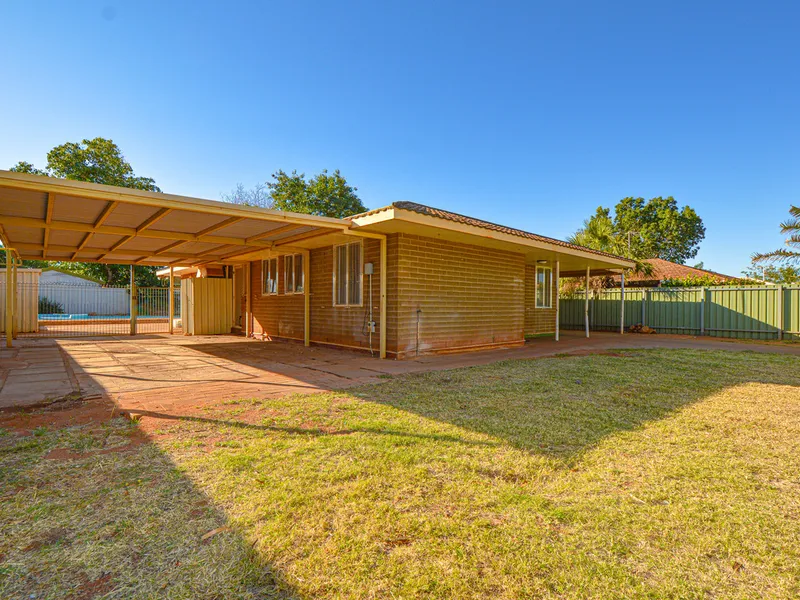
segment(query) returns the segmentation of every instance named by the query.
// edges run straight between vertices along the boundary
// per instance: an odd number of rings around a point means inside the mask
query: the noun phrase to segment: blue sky
[[[696,259],[712,269],[735,274],[748,265],[751,252],[780,246],[778,223],[786,217],[790,202],[800,203],[800,50],[797,41],[800,7],[797,3],[713,2],[325,2],[48,2],[14,0],[4,4],[0,59],[3,65],[3,91],[0,98],[0,167],[7,168],[22,159],[43,167],[47,150],[62,142],[103,135],[118,143],[138,174],[154,177],[163,191],[216,199],[240,182],[251,186],[279,168],[314,173],[339,167],[370,208],[409,199],[563,239],[600,205],[613,206],[621,197],[669,195],[695,208],[707,224],[707,236]]]

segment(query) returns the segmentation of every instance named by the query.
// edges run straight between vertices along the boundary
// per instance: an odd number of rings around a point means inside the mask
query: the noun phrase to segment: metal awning
[[[256,208],[208,200],[4,171],[0,170],[0,241],[23,259],[173,266],[197,266],[201,264],[244,261],[247,255],[270,249],[286,249],[314,238],[347,230],[352,224],[347,220]]]

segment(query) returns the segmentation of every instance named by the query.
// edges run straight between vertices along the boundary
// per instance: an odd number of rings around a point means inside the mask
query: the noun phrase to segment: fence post
[[[168,326],[168,332],[171,336],[173,333],[174,309],[174,281],[173,268],[171,265],[169,268],[169,285],[168,316],[169,321]]]
[[[585,332],[585,337],[588,338],[590,337],[590,328],[589,305],[589,295],[590,273],[590,268],[588,265],[586,269],[585,288],[585,303],[584,310]]]
[[[700,335],[703,336],[705,335],[705,320],[706,304],[706,299],[708,288],[702,286],[701,291],[700,314]]]
[[[6,297],[5,308],[5,320],[6,346],[11,349],[12,345],[12,323],[13,317],[12,313],[13,303],[12,299],[11,276],[13,256],[10,248],[5,249],[6,255],[5,286]]]
[[[644,289],[642,295],[641,318],[641,325],[644,326],[646,325],[646,307],[649,295],[649,289]]]
[[[776,301],[777,307],[777,325],[778,329],[777,334],[777,340],[783,340],[784,321],[783,298],[783,285],[778,284],[777,289],[777,297]]]
[[[130,264],[130,286],[129,284],[130,291],[130,335],[136,335],[137,317],[137,292],[134,277],[134,265]]]
[[[624,270],[621,274],[621,312],[620,317],[621,321],[620,326],[620,334],[624,334],[625,318],[625,277]]]

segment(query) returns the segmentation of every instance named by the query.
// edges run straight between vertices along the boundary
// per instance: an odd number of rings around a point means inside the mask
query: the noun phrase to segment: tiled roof
[[[372,210],[349,218],[351,219],[379,213],[392,208],[411,211],[420,214],[497,232],[572,249],[621,260],[629,260],[619,256],[569,243],[564,241],[497,224],[429,206],[407,201],[397,201],[388,206]]]
[[[712,276],[724,281],[736,280],[738,278],[707,270],[688,266],[657,258],[652,259],[646,259],[645,261],[653,266],[652,274],[632,273],[626,276],[626,281],[660,281],[668,279],[683,279],[687,277],[697,277]]]

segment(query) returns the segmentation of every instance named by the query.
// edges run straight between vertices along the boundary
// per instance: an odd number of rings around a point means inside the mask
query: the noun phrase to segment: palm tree
[[[752,256],[753,263],[779,263],[800,264],[800,206],[791,205],[789,211],[791,216],[789,220],[780,224],[781,229],[781,233],[788,236],[785,243],[789,248],[783,248],[767,253],[757,253]]]
[[[632,254],[626,236],[618,234],[615,230],[613,222],[606,210],[599,209],[597,214],[593,218],[584,220],[583,227],[567,238],[569,243],[631,259],[636,262],[636,266],[632,269],[633,273],[648,275],[652,273],[653,268],[651,264]]]

